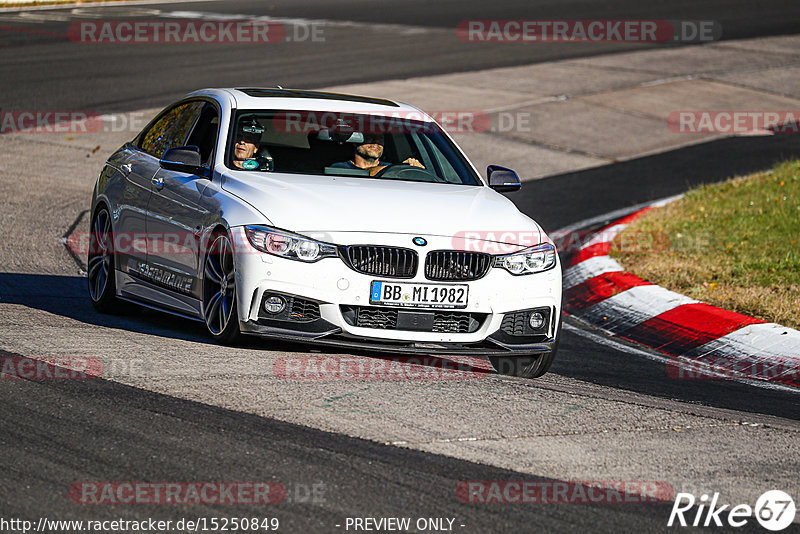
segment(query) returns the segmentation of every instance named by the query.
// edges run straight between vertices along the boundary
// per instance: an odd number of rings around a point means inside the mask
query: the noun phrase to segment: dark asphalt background
[[[165,11],[190,11],[421,26],[437,31],[428,34],[402,36],[393,31],[370,31],[361,26],[345,29],[325,28],[326,42],[286,42],[262,45],[246,44],[134,44],[95,45],[70,42],[65,36],[70,21],[127,19],[154,20],[153,16],[108,15],[74,16],[62,22],[23,23],[0,16],[0,107],[7,109],[68,109],[118,112],[168,104],[177,97],[201,87],[262,86],[278,85],[296,88],[315,88],[338,84],[481,69],[595,55],[665,45],[616,43],[537,43],[533,46],[509,43],[465,43],[456,38],[455,27],[463,19],[615,19],[714,20],[721,23],[723,40],[796,33],[800,14],[800,3],[794,0],[755,2],[748,0],[682,0],[645,2],[636,0],[506,0],[489,2],[478,0],[408,1],[343,0],[231,0],[227,1],[150,4],[132,6],[137,10],[153,8]]]
[[[273,514],[281,519],[287,532],[332,532],[345,516],[457,516],[468,532],[555,531],[663,531],[669,506],[485,506],[460,504],[454,498],[455,485],[462,480],[507,480],[533,477],[449,458],[407,450],[180,400],[105,381],[40,382],[8,380],[0,383],[0,513],[3,517],[118,518],[115,507],[82,508],[69,502],[64,481],[93,480],[273,480],[309,483],[323,479],[328,485],[325,504],[286,503],[269,509],[140,506],[124,516],[170,518]],[[263,15],[420,26],[436,29],[421,37],[366,31],[361,27],[332,29],[327,43],[284,43],[269,45],[92,45],[73,43],[63,37],[69,22],[17,23],[0,12],[0,106],[4,109],[71,109],[121,112],[169,103],[188,91],[207,86],[279,85],[303,88],[523,64],[627,50],[655,45],[603,44],[474,45],[460,42],[453,31],[459,21],[472,18],[601,19],[711,19],[722,23],[724,40],[797,32],[800,6],[796,0],[757,2],[750,0],[645,2],[634,0],[583,1],[471,0],[383,2],[306,0],[236,1],[139,5],[165,10]],[[622,207],[680,192],[693,185],[765,168],[786,157],[800,155],[800,143],[790,136],[726,139],[645,158],[536,181],[509,197],[549,230]],[[658,397],[797,420],[800,414],[796,396],[729,382],[701,383],[664,381],[663,366],[643,359],[622,358],[618,351],[566,332],[553,373]],[[86,301],[67,310],[52,301],[27,304],[102,323]],[[159,318],[111,319],[133,329],[155,324]],[[2,275],[28,278],[3,282],[40,287],[48,282],[33,275]],[[66,297],[80,295],[83,280],[76,278],[62,288]],[[189,323],[178,327],[183,335],[202,337],[200,329]]]
[[[113,506],[77,506],[70,501],[65,481],[133,480],[162,481],[278,481],[290,491],[286,502],[269,506],[126,506],[124,519],[222,517],[277,517],[287,532],[337,532],[345,517],[457,517],[455,531],[474,532],[530,531],[538,526],[554,531],[584,530],[594,523],[614,526],[621,531],[657,531],[668,515],[672,503],[575,507],[571,505],[516,506],[460,503],[456,498],[456,488],[461,481],[526,480],[548,482],[552,480],[367,441],[155,394],[104,380],[35,382],[26,380],[9,380],[0,389],[4,413],[0,443],[2,450],[2,517],[103,520],[120,518],[120,510]],[[303,490],[321,481],[325,485],[315,500]]]

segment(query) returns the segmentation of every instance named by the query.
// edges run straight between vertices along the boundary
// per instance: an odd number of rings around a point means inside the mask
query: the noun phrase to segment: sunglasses
[[[364,138],[363,144],[375,144],[384,145],[384,137],[381,135],[366,135]]]
[[[248,134],[245,134],[237,136],[236,141],[237,143],[243,141],[247,143],[254,144],[258,144],[260,141],[260,136],[256,136]]]

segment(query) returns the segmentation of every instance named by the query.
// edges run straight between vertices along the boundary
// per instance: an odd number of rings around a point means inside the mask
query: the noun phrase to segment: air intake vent
[[[352,269],[360,273],[384,277],[399,278],[413,278],[416,273],[418,261],[417,253],[410,249],[395,247],[360,245],[343,247],[344,259]]]
[[[476,280],[485,276],[491,265],[492,256],[484,253],[438,250],[427,253],[425,265],[425,277],[431,280],[442,281],[465,281]]]
[[[410,330],[443,333],[471,333],[477,331],[486,319],[487,314],[481,313],[434,311],[435,310],[417,311],[377,307],[355,306],[348,306],[342,305],[340,309],[346,322],[350,325],[365,328],[393,330]],[[414,321],[409,317],[403,317],[403,315],[408,316],[420,315],[429,316],[430,321]],[[412,324],[416,326],[402,326]],[[422,327],[423,323],[428,326]]]

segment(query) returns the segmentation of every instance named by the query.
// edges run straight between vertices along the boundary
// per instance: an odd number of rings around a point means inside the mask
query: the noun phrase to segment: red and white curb
[[[563,261],[564,312],[615,336],[647,346],[669,357],[666,373],[673,378],[695,379],[712,378],[750,379],[764,380],[800,387],[800,331],[712,306],[650,283],[628,272],[609,256],[613,239],[637,217],[674,199],[674,197],[639,208],[596,231],[585,230],[598,220],[611,220],[614,215],[587,221],[582,225],[554,232],[551,237],[561,245]]]

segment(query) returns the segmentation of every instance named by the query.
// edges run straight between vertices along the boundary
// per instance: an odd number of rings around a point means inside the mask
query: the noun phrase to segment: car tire
[[[519,356],[515,357],[497,356],[489,356],[489,360],[496,371],[501,374],[531,379],[541,377],[549,370],[556,356],[561,335],[562,320],[559,320],[553,349],[549,352],[534,356]]]
[[[87,258],[87,275],[89,296],[95,309],[103,314],[121,314],[128,311],[127,305],[116,297],[115,276],[115,265],[113,241],[113,231],[110,213],[106,206],[101,206],[93,216],[91,226],[89,250]]]
[[[202,299],[203,315],[208,333],[218,342],[224,344],[230,344],[234,342],[240,337],[240,333],[236,294],[235,271],[232,242],[226,231],[214,233],[209,240],[210,244],[203,265]]]

